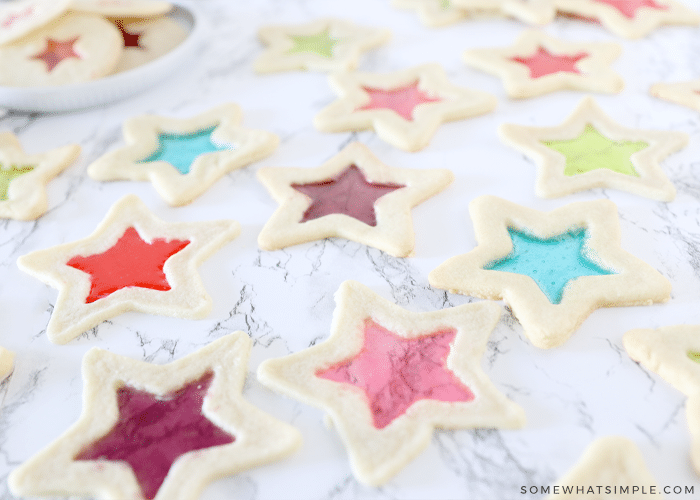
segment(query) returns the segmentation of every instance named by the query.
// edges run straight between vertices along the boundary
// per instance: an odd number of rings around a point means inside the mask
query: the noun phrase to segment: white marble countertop
[[[534,162],[500,142],[495,131],[500,123],[556,126],[572,111],[585,93],[569,91],[518,101],[507,98],[499,79],[463,65],[460,55],[466,48],[508,46],[526,26],[515,20],[499,18],[473,20],[440,29],[423,28],[414,12],[390,8],[388,1],[258,0],[251,2],[200,0],[193,2],[211,24],[210,37],[200,56],[166,81],[140,95],[97,109],[60,114],[8,113],[0,119],[0,130],[16,132],[28,152],[39,152],[76,141],[84,148],[81,158],[49,184],[49,212],[35,222],[0,222],[0,344],[17,353],[16,366],[10,380],[0,386],[0,499],[12,499],[5,480],[11,470],[59,436],[81,413],[80,359],[93,346],[161,364],[179,358],[218,337],[239,329],[248,332],[254,343],[244,396],[262,409],[297,427],[303,433],[304,446],[290,458],[213,483],[202,496],[202,500],[245,499],[530,499],[543,495],[521,494],[521,486],[549,485],[577,462],[583,449],[596,438],[617,433],[635,441],[660,486],[700,486],[689,460],[690,437],[685,418],[684,395],[629,359],[620,338],[628,329],[700,322],[700,178],[697,173],[700,150],[700,118],[698,112],[650,97],[650,84],[700,78],[700,28],[666,27],[638,41],[621,40],[595,24],[560,18],[543,30],[566,40],[617,40],[624,48],[613,67],[624,77],[626,89],[618,95],[595,95],[597,102],[619,123],[631,127],[684,131],[690,135],[690,145],[663,161],[663,168],[679,192],[673,203],[662,203],[618,191],[597,189],[553,200],[541,200],[534,195]],[[262,360],[301,350],[328,335],[334,305],[333,294],[343,280],[356,279],[386,298],[412,311],[429,311],[474,300],[428,287],[427,274],[447,258],[473,249],[475,243],[467,206],[474,197],[490,193],[539,210],[550,210],[574,201],[609,198],[619,206],[623,248],[654,266],[673,283],[672,299],[663,305],[606,309],[594,312],[564,346],[544,351],[530,345],[515,318],[506,313],[492,335],[482,366],[499,389],[526,410],[528,424],[521,430],[436,431],[429,447],[383,488],[362,487],[352,476],[344,447],[334,430],[323,426],[323,412],[269,391],[256,380],[255,371]],[[136,193],[161,219],[190,221],[229,218],[240,221],[243,233],[204,263],[199,270],[215,304],[208,318],[196,321],[134,313],[119,315],[64,346],[50,344],[44,331],[58,292],[18,270],[15,259],[29,252],[88,236],[114,202],[128,193]],[[262,50],[255,33],[262,24],[303,22],[328,15],[393,30],[392,41],[362,57],[360,70],[389,71],[429,62],[441,63],[454,83],[492,93],[500,100],[495,112],[441,126],[427,149],[407,154],[385,143],[372,132],[327,134],[314,130],[312,116],[336,98],[323,73],[290,72],[258,76],[252,72],[252,63]],[[332,239],[265,253],[257,248],[257,234],[277,206],[254,175],[260,166],[318,166],[352,140],[363,142],[386,164],[406,168],[450,168],[457,178],[446,191],[413,209],[416,238],[415,258],[401,259],[351,241]],[[122,144],[121,121],[143,112],[186,117],[228,100],[242,106],[245,126],[273,131],[282,141],[273,156],[226,176],[190,205],[171,209],[146,182],[94,182],[84,172],[90,161]],[[687,3],[699,11],[699,0]]]

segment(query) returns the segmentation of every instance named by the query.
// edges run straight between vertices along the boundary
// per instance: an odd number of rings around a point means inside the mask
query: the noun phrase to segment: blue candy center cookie
[[[483,269],[510,272],[525,275],[531,277],[547,297],[552,304],[559,304],[562,300],[564,289],[568,282],[582,276],[604,275],[615,274],[612,270],[606,269],[593,262],[587,255],[588,251],[584,248],[588,237],[585,229],[574,229],[551,238],[543,239],[513,228],[508,228],[513,245],[513,251],[505,258],[490,263]]]
[[[214,127],[188,134],[162,133],[158,135],[159,143],[159,149],[141,162],[147,162],[164,161],[171,164],[182,174],[188,174],[193,163],[197,157],[203,154],[231,148],[217,146],[211,140],[211,135],[215,127]]]

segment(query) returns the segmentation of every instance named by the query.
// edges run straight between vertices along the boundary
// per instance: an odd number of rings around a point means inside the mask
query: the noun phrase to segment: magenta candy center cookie
[[[96,460],[125,461],[130,465],[145,497],[150,500],[156,496],[174,461],[187,452],[228,444],[235,441],[235,437],[216,426],[202,413],[203,400],[215,375],[209,371],[202,377],[163,397],[127,386],[119,388],[117,392],[117,401],[119,409],[119,419],[109,433],[81,451],[75,460]]]
[[[453,329],[438,331],[413,339],[406,339],[398,336],[368,318],[364,323],[364,344],[360,353],[352,359],[316,373],[318,377],[359,387],[364,391],[371,409],[375,428],[382,429],[406,412],[414,402],[424,399],[429,399],[448,402],[471,401],[475,398],[473,392],[460,381],[446,366],[446,360],[457,331]]]
[[[191,242],[186,240],[168,240],[161,238],[154,239],[152,243],[145,242],[134,228],[130,227],[124,233],[113,247],[102,253],[85,257],[77,256],[70,259],[66,264],[89,274],[92,282],[89,296],[85,299],[86,303],[92,303],[109,295],[120,289],[128,287],[139,287],[162,291],[166,291],[171,289],[163,270],[165,262],[173,255],[185,248]]]
[[[345,214],[371,226],[377,226],[374,204],[383,195],[404,187],[404,185],[388,183],[373,183],[368,181],[360,169],[354,164],[348,167],[335,177],[324,181],[306,184],[292,184],[292,188],[312,198],[311,204],[304,213],[301,222],[307,222],[331,214]]]
[[[630,19],[632,19],[636,16],[636,12],[639,8],[644,7],[660,10],[668,10],[667,6],[658,4],[653,0],[592,0],[596,2],[610,5],[618,10],[621,14]]]
[[[418,80],[411,84],[403,87],[399,87],[388,90],[363,86],[362,88],[370,97],[370,102],[362,107],[357,108],[357,110],[388,109],[392,110],[408,121],[412,121],[414,108],[419,104],[442,101],[440,97],[432,97],[418,88]]]
[[[510,60],[526,65],[529,69],[531,78],[538,78],[550,74],[560,72],[564,72],[581,74],[576,65],[579,61],[589,56],[589,54],[583,52],[571,56],[567,55],[559,55],[553,54],[543,47],[538,47],[537,51],[534,55],[527,57],[514,57]]]
[[[79,37],[78,36],[64,40],[56,40],[52,38],[46,38],[46,49],[41,53],[32,56],[32,59],[36,59],[44,61],[47,66],[47,71],[50,72],[62,61],[69,58],[73,58],[82,59],[79,53],[75,52],[74,48],[74,44],[78,41]]]

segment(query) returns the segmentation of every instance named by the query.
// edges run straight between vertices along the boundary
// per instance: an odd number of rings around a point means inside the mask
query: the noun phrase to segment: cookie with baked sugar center
[[[0,46],[0,85],[16,87],[30,87],[55,86],[88,81],[102,77],[112,72],[116,66],[122,52],[122,38],[117,28],[104,18],[92,14],[68,13],[18,39]]]

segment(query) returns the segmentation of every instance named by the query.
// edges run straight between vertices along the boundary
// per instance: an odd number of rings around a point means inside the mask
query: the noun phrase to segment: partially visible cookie
[[[32,87],[61,85],[82,82],[106,76],[115,68],[122,52],[123,42],[118,29],[111,23],[100,16],[89,14],[68,13],[40,28],[22,37],[0,47],[0,85],[9,86],[25,86]]]
[[[76,144],[69,145],[47,151],[43,153],[29,155],[24,152],[16,136],[10,132],[0,133],[0,218],[9,218],[21,220],[30,220],[38,218],[47,210],[48,204],[46,189],[47,183],[76,160],[81,150],[80,146]]]
[[[619,93],[624,85],[622,78],[611,69],[610,65],[621,53],[621,45],[611,42],[569,42],[553,38],[538,30],[529,30],[522,33],[512,46],[504,48],[469,49],[463,53],[463,58],[466,63],[501,78],[507,94],[513,98],[524,98],[533,97],[560,90],[578,90],[608,93]]]
[[[179,23],[169,17],[157,17],[153,19],[139,19],[121,18],[112,20],[121,33],[124,44],[124,49],[118,63],[113,72],[118,73],[143,65],[160,57],[169,52],[181,43],[187,37],[188,33]]]
[[[240,126],[242,119],[242,112],[236,104],[226,103],[189,118],[181,119],[152,115],[137,116],[126,121],[122,127],[126,146],[107,153],[88,166],[87,172],[92,179],[102,181],[124,180],[150,181],[163,199],[171,205],[177,206],[189,203],[227,173],[270,155],[278,145],[279,139],[275,134],[266,131],[246,129]]]
[[[134,195],[127,195],[113,205],[104,219],[90,236],[76,241],[37,251],[20,257],[17,262],[20,269],[58,290],[58,295],[46,331],[49,340],[55,343],[64,344],[108,319],[129,310],[190,319],[202,319],[211,309],[211,302],[196,268],[207,258],[240,233],[240,226],[236,221],[227,220],[200,222],[165,222],[158,218]]]
[[[71,0],[70,5],[70,9],[76,11],[97,14],[108,17],[121,18],[138,18],[158,16],[168,13],[172,9],[172,5],[169,1],[155,0]]]
[[[22,37],[32,31],[41,27],[60,16],[68,9],[71,0],[18,0],[0,3],[0,46]]]
[[[357,67],[361,53],[384,43],[391,37],[390,30],[362,27],[348,21],[328,18],[297,25],[271,25],[261,27],[258,32],[259,38],[267,47],[255,62],[254,67],[255,71],[261,73],[298,70],[327,71],[347,71]]]
[[[415,240],[410,209],[442,190],[451,183],[454,176],[449,170],[441,169],[412,170],[388,166],[379,161],[365,145],[352,143],[335,156],[318,168],[260,168],[257,176],[280,205],[264,226],[258,238],[259,246],[265,250],[274,250],[310,241],[336,236],[345,238],[378,248],[392,255],[401,257],[412,256]]]
[[[337,73],[329,77],[329,82],[340,98],[323,109],[314,117],[314,124],[321,132],[344,132],[374,129],[379,137],[398,148],[409,151],[417,151],[427,146],[440,125],[444,122],[462,119],[486,113],[494,109],[498,103],[493,95],[481,91],[462,88],[451,83],[442,67],[437,64],[427,64],[389,73],[371,73],[359,72]]]
[[[11,374],[14,367],[14,362],[15,354],[11,351],[0,346],[0,383],[3,381]]]
[[[681,25],[696,26],[700,24],[700,14],[690,9],[680,2],[672,0],[557,0],[557,8],[563,12],[598,20],[605,27],[619,36],[630,39],[643,37],[659,27],[665,25]]]
[[[548,198],[562,196],[583,190],[601,187],[619,189],[650,198],[667,202],[674,199],[676,191],[658,163],[670,154],[684,147],[688,141],[687,134],[677,131],[658,131],[634,129],[621,126],[604,113],[591,97],[583,99],[571,115],[560,125],[553,127],[533,127],[510,124],[502,124],[499,128],[499,135],[503,142],[525,153],[537,162],[538,170],[535,190],[538,196]]]
[[[585,450],[578,464],[574,467],[551,488],[552,493],[544,500],[645,500],[651,495],[661,499],[661,490],[646,465],[643,457],[637,446],[629,439],[617,435],[597,439]]]
[[[622,249],[617,207],[609,199],[573,203],[549,212],[541,212],[492,196],[482,196],[473,200],[469,207],[478,246],[468,253],[450,258],[428,274],[430,285],[456,293],[494,300],[502,299],[510,306],[529,340],[538,348],[551,348],[563,344],[596,308],[652,304],[670,299],[671,286],[669,281],[647,263]]]
[[[670,102],[686,106],[700,112],[700,79],[683,82],[673,83],[657,83],[651,86],[650,91],[651,95]]]
[[[20,496],[43,496],[88,497],[100,500],[196,500],[208,484],[218,479],[286,457],[301,445],[301,435],[297,430],[262,411],[243,399],[241,393],[247,373],[247,365],[252,342],[244,332],[238,331],[217,340],[189,355],[166,365],[155,365],[93,348],[83,358],[83,408],[80,418],[57,439],[9,474],[11,492]]]
[[[505,0],[500,7],[503,13],[509,15],[527,23],[543,25],[552,21],[555,17],[557,13],[556,4],[557,0]]]
[[[432,27],[437,27],[455,23],[464,20],[470,15],[468,10],[463,8],[457,7],[453,1],[449,0],[392,0],[391,4],[395,7],[405,9],[411,9],[417,12],[420,20],[424,25]]]
[[[493,303],[484,302],[422,313],[404,310],[355,281],[344,281],[335,296],[336,304],[329,338],[302,351],[280,358],[267,360],[259,365],[258,380],[272,389],[326,411],[348,450],[354,475],[363,483],[375,486],[385,483],[427,446],[435,429],[520,428],[526,423],[524,411],[498,391],[481,368],[481,361],[489,335],[497,323],[501,313],[500,307]]]

